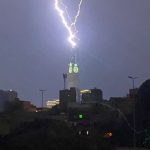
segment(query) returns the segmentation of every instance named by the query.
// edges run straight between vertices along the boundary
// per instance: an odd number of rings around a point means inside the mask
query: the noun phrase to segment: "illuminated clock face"
[[[69,66],[69,73],[78,73],[79,71],[78,65],[76,64],[70,63]]]
[[[74,73],[78,73],[79,71],[78,65],[76,64],[74,64],[74,68],[73,69]]]
[[[72,73],[73,71],[72,65],[73,66],[71,62],[69,65],[69,73]]]

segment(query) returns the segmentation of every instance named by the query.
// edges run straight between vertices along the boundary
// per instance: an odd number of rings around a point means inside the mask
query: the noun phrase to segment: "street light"
[[[135,150],[136,146],[136,130],[135,117],[135,94],[134,96],[135,92],[134,89],[135,91],[135,84],[134,86],[135,82],[133,81],[139,77],[129,76],[127,77],[132,80],[133,92],[133,99],[134,97],[133,106],[133,133],[134,131],[133,136],[133,146],[134,150]]]
[[[139,77],[128,76],[128,79],[129,77],[132,81],[133,91],[135,88],[134,82],[135,84],[134,80],[138,78]]]
[[[67,74],[65,73],[63,73],[64,85],[64,91],[66,88],[66,84]]]
[[[47,90],[40,89],[42,96],[42,109],[43,107],[44,96],[44,92]]]

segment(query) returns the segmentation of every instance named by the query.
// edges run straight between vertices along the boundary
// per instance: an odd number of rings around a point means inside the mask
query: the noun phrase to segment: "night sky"
[[[75,50],[78,54],[78,60],[80,67],[80,72],[81,88],[93,88],[95,87],[103,89],[104,98],[108,100],[110,96],[126,96],[128,89],[132,87],[132,83],[130,79],[128,79],[128,75],[139,76],[135,83],[138,86],[147,79],[150,78],[150,6],[150,0],[84,0],[82,5],[81,14],[77,23],[79,41],[78,46]],[[12,89],[17,91],[20,98],[24,100],[31,100],[34,105],[41,105],[41,94],[39,89],[46,89],[45,99],[49,99],[58,98],[60,89],[63,89],[63,82],[62,73],[67,72],[69,60],[72,54],[70,46],[67,41],[67,34],[66,30],[62,24],[60,18],[54,8],[54,0],[0,0],[0,88],[5,90]],[[73,12],[77,8],[77,3],[72,4],[74,0],[65,0],[70,7],[70,12]]]

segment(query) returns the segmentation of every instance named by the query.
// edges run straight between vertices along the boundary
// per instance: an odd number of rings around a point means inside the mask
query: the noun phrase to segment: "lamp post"
[[[133,91],[135,88],[135,84],[134,86],[135,82],[133,81],[139,77],[128,76],[128,79],[129,77],[132,81]]]
[[[47,90],[40,89],[42,96],[42,109],[43,107],[44,96],[44,92]]]
[[[135,150],[136,146],[136,130],[135,117],[135,94],[134,96],[135,92],[134,94],[135,90],[134,92],[135,88],[135,84],[134,80],[138,78],[139,77],[129,76],[127,77],[132,80],[133,94],[133,101],[134,99],[133,104],[133,146],[134,150]]]
[[[66,88],[66,84],[67,74],[65,73],[63,73],[64,85],[64,91]]]

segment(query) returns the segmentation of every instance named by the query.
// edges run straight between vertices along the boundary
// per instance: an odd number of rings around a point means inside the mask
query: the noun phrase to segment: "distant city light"
[[[87,130],[86,134],[87,132],[87,135],[89,135],[89,131]]]
[[[83,119],[83,114],[79,114],[79,119]]]
[[[47,108],[51,108],[57,105],[59,105],[60,102],[59,99],[55,99],[53,100],[48,100],[46,103]]]
[[[112,132],[108,132],[103,135],[105,136],[103,137],[108,138],[112,137]]]
[[[80,93],[82,94],[87,93],[91,93],[91,90],[90,90],[84,89],[86,90],[81,90]]]
[[[79,131],[79,135],[81,135],[81,131]]]

